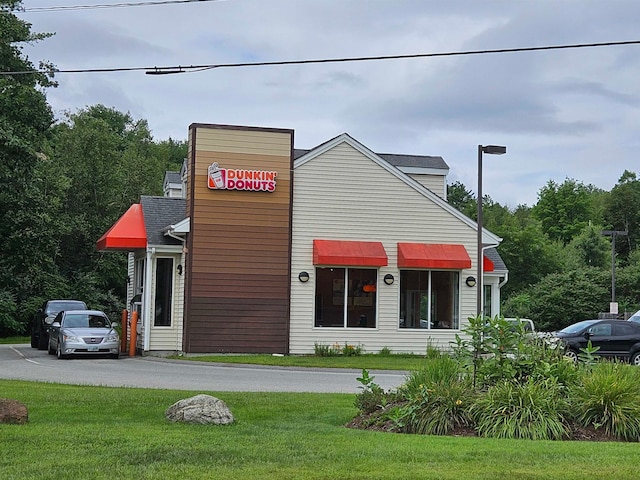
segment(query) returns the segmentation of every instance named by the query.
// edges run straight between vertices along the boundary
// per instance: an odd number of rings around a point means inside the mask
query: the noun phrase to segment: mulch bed
[[[395,433],[401,433],[394,429],[393,422],[389,421],[385,423],[376,422],[374,419],[376,413],[360,415],[351,420],[345,427],[355,429]],[[585,427],[573,426],[568,436],[565,440],[578,441],[604,441],[615,442],[624,441],[607,434],[603,430],[590,427]],[[460,427],[451,432],[449,436],[460,437],[476,437],[478,436],[475,430],[469,427]]]

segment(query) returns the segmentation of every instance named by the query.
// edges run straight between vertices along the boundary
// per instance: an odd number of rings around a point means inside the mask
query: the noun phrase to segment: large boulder
[[[16,400],[3,398],[0,398],[0,424],[25,424],[28,420],[28,411],[26,405]]]
[[[234,422],[234,417],[224,401],[212,396],[203,394],[178,401],[169,407],[165,412],[165,417],[171,421],[195,424],[205,424],[226,425]]]

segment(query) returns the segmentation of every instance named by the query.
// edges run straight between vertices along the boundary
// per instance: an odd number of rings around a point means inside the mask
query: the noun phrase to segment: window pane
[[[431,271],[432,289],[431,320],[433,328],[447,329],[458,328],[459,282],[459,272],[445,271]]]
[[[429,316],[429,271],[411,271],[407,270],[400,272],[400,290],[401,294],[400,299],[400,328],[428,328]]]
[[[377,270],[369,269],[348,269],[348,280],[347,327],[375,328],[376,324],[376,303],[377,281]]]
[[[154,321],[154,326],[171,326],[171,321],[172,289],[173,287],[173,258],[158,258],[156,262],[156,283]]]
[[[315,323],[315,327],[344,327],[345,283],[345,268],[316,268],[316,275]]]

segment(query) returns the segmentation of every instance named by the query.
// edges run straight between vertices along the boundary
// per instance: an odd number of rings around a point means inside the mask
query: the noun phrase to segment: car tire
[[[575,363],[579,362],[578,361],[578,353],[575,351],[571,349],[569,349],[565,352],[565,356]]]
[[[117,354],[111,354],[108,356],[112,359],[116,359],[115,360],[119,359],[120,356],[119,353],[115,353]]]
[[[640,352],[636,352],[630,356],[630,364],[637,366],[640,366]]]
[[[61,346],[59,341],[57,347],[56,352],[58,360],[59,359],[66,359],[68,355],[64,355],[61,350]]]
[[[47,349],[48,345],[48,335],[43,335],[41,334],[38,339],[38,348],[39,350],[43,350]]]

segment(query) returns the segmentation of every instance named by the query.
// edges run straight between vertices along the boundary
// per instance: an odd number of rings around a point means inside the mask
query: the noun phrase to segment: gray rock
[[[178,401],[169,407],[165,412],[165,416],[169,421],[196,424],[205,424],[226,425],[234,422],[234,417],[224,401],[212,396],[203,394]]]
[[[25,424],[28,420],[28,411],[26,405],[16,400],[3,398],[0,398],[0,424]]]

